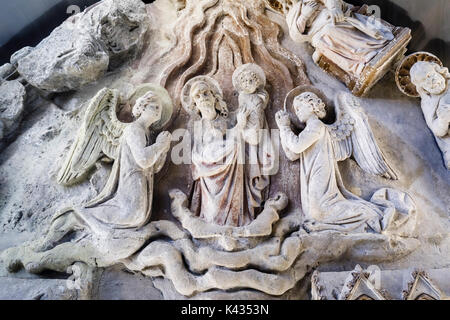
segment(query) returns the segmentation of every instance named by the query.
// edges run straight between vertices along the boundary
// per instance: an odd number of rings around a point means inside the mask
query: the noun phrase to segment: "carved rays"
[[[281,27],[264,15],[265,0],[246,1],[240,0],[231,1],[225,0],[202,0],[200,1],[187,1],[186,7],[180,14],[174,28],[174,33],[177,40],[175,46],[169,52],[171,61],[162,74],[160,82],[177,100],[185,83],[191,78],[200,74],[206,74],[220,80],[230,78],[236,67],[246,63],[257,63],[265,70],[270,84],[280,95],[284,95],[296,85],[309,83],[302,60],[282,47],[279,41],[281,31]],[[232,86],[224,86],[225,97],[230,97],[232,93]],[[176,101],[175,105],[180,106],[180,101]]]

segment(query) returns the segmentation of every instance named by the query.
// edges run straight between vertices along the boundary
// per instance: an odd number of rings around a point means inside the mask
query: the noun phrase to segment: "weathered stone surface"
[[[76,300],[78,296],[77,291],[68,289],[65,280],[43,279],[26,279],[14,278],[0,277],[0,299],[3,300]]]
[[[19,50],[12,55],[10,59],[10,63],[15,67],[19,66],[18,65],[19,60],[25,57],[32,52],[34,48],[32,47],[27,46]]]
[[[91,35],[101,46],[109,56],[109,69],[114,69],[133,57],[143,45],[144,36],[148,28],[148,17],[144,3],[140,0],[106,0],[86,10],[85,14],[80,16],[76,24],[80,29],[80,31]]]
[[[144,277],[143,275],[131,273],[116,267],[105,270],[99,278],[98,286],[97,290],[98,292],[95,298],[102,300],[162,300],[163,297],[160,291],[154,287],[152,279]]]
[[[31,84],[40,89],[57,92],[62,91],[66,91],[79,88],[86,84],[96,80],[106,72],[109,60],[108,55],[100,48],[96,48],[91,41],[86,35],[80,34],[75,30],[71,30],[63,27],[59,27],[34,50],[27,56],[19,60],[18,69],[19,73]]]
[[[6,79],[12,74],[15,72],[15,69],[12,64],[8,63],[7,63],[0,67],[0,78],[2,79]]]
[[[0,125],[0,138],[5,138],[13,134],[20,124],[23,115],[24,109],[24,102],[26,94],[26,91],[23,85],[19,81],[15,80],[13,81],[6,81],[0,84],[0,121],[3,125]]]
[[[379,298],[393,300],[406,300],[410,291],[416,289],[415,298],[423,293],[431,295],[435,300],[446,299],[450,296],[450,269],[439,269],[417,270],[412,269],[396,270],[382,270],[376,266],[371,266],[366,269],[357,266],[354,271],[338,272],[316,272],[312,280],[312,298],[316,300],[335,300],[348,299],[352,297],[357,299],[359,294],[363,293],[373,299]],[[419,274],[423,277],[424,283],[414,288],[411,287]],[[358,282],[358,275],[363,272],[364,281]]]
[[[82,207],[109,183],[113,163],[102,164],[109,143],[99,142],[97,133],[111,138],[116,128],[114,110],[127,116],[136,104],[132,92],[141,83],[163,83],[174,101],[182,101],[181,92],[186,82],[195,77],[208,75],[217,81],[224,91],[223,97],[229,108],[229,127],[234,126],[243,102],[257,108],[265,93],[260,89],[256,95],[245,96],[233,87],[232,76],[237,67],[250,61],[259,64],[268,77],[266,89],[270,99],[265,112],[270,129],[276,128],[275,115],[282,108],[287,93],[296,85],[308,83],[308,79],[330,99],[346,87],[325,73],[311,60],[311,47],[294,43],[289,37],[283,17],[264,11],[264,0],[188,0],[184,9],[174,7],[172,1],[160,0],[146,7],[151,18],[149,43],[143,57],[128,69],[113,73],[79,91],[57,96],[53,103],[43,99],[43,107],[36,108],[37,102],[32,103],[33,112],[24,121],[20,136],[0,154],[0,263],[14,271],[24,266],[25,271],[13,274],[0,270],[0,276],[19,277],[49,269],[64,272],[75,263],[106,270],[98,281],[87,271],[82,283],[99,292],[91,298],[112,299],[218,299],[305,299],[312,270],[332,271],[353,270],[356,264],[375,264],[382,270],[395,270],[416,267],[428,269],[447,268],[450,263],[449,204],[450,173],[442,166],[439,151],[424,121],[418,102],[403,96],[396,90],[392,75],[378,83],[361,105],[377,144],[398,176],[396,181],[377,177],[361,169],[361,163],[348,159],[333,166],[347,192],[359,197],[367,206],[375,190],[386,188],[407,191],[416,204],[413,226],[404,225],[409,233],[375,233],[305,230],[307,210],[302,207],[301,194],[308,186],[300,183],[301,160],[290,161],[280,152],[280,172],[271,178],[269,199],[280,192],[287,193],[288,207],[265,201],[273,209],[257,214],[252,224],[239,227],[210,224],[188,208],[193,183],[192,166],[170,163],[153,177],[154,187],[151,192],[138,183],[128,183],[124,191],[117,191],[112,199],[122,194],[139,197],[139,201],[117,201],[125,217],[135,223],[133,206],[142,199],[153,198],[151,221],[140,229],[105,226],[73,231],[70,218],[60,225],[50,218],[66,207]],[[100,168],[93,175],[86,173],[78,184],[66,187],[57,184],[57,176],[77,138],[77,131],[84,142],[86,135],[95,142],[94,161],[80,169]],[[176,116],[167,130],[172,132],[190,127],[190,116],[176,102]],[[132,154],[126,149],[122,154],[120,182],[142,173],[139,163],[132,171],[128,165]],[[107,108],[96,113],[86,106],[96,95]],[[97,208],[100,214],[110,211],[99,205],[90,208],[83,217],[91,221]],[[138,140],[145,141],[143,135],[136,135],[122,147],[137,147]],[[138,145],[140,151],[152,149],[153,141]],[[42,234],[53,236],[44,247],[39,239]],[[309,183],[311,187],[328,179],[319,176]],[[116,93],[103,99],[104,87]],[[206,116],[212,107],[199,102]],[[31,282],[41,276],[28,275]],[[156,153],[149,151],[148,160]],[[183,192],[169,193],[174,188]],[[352,128],[342,127],[344,133]],[[75,156],[73,165],[81,158]]]
[[[301,1],[294,2],[281,0],[272,2],[283,3],[283,7],[274,9],[285,15],[289,30],[290,37],[297,43],[309,42],[315,50],[312,59],[323,69],[336,77],[346,84],[353,94],[360,96],[367,94],[376,82],[384,76],[406,52],[406,48],[411,39],[411,31],[407,28],[395,27],[368,12],[368,6],[357,7],[340,0],[321,1],[317,0],[308,1],[306,5]]]
[[[55,30],[34,49],[25,48],[15,54],[11,60],[13,64],[17,63],[19,73],[31,84],[37,88],[54,92],[61,92],[78,89],[91,82],[98,80],[109,69],[116,68],[136,54],[143,43],[143,38],[147,29],[148,19],[144,4],[139,0],[120,1],[116,0],[105,0],[87,9],[85,12],[70,18]]]
[[[396,75],[396,80],[400,90],[410,96],[417,97],[421,97],[422,103],[421,105],[425,120],[435,139],[442,153],[445,167],[450,170],[450,130],[449,126],[450,122],[449,89],[448,82],[450,75],[448,68],[443,67],[442,62],[435,56],[429,53],[423,52],[418,52],[407,57],[398,68]]]

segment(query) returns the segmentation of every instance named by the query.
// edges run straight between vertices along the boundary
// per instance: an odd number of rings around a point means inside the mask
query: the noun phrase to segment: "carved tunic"
[[[92,207],[80,209],[79,213],[86,222],[92,227],[98,223],[105,224],[111,227],[120,229],[125,228],[140,228],[149,222],[151,215],[153,192],[153,186],[154,174],[157,170],[153,167],[145,170],[140,167],[136,162],[132,152],[126,141],[127,130],[125,130],[122,141],[119,159],[115,160],[120,164],[114,167],[111,176],[114,180],[118,178],[117,185],[117,190],[113,198]]]
[[[258,209],[261,205],[263,200],[262,191],[268,184],[259,167],[258,163],[254,165],[247,165],[244,161],[244,141],[240,139],[240,131],[238,127],[229,130],[226,136],[226,120],[219,118],[213,121],[203,119],[197,123],[203,140],[199,139],[194,141],[192,160],[192,172],[195,183],[191,206],[192,211],[206,221],[212,223],[237,227],[247,225],[254,219]]]
[[[238,164],[238,149],[234,137],[230,137],[224,138],[226,131],[226,123],[221,117],[213,121],[203,119],[195,124],[201,127],[196,127],[197,132],[201,132],[201,140],[197,139],[194,142],[192,157],[193,164],[192,169],[193,178],[195,182],[194,192],[191,206],[194,213],[198,215],[207,222],[222,225],[238,226],[248,224],[251,220],[251,216],[248,208],[244,200],[244,175],[243,166]]]
[[[249,129],[260,129],[264,128],[265,124],[265,116],[264,111],[267,106],[269,99],[268,93],[264,90],[259,90],[259,91],[251,95],[243,93],[240,93],[239,98],[239,104],[240,108],[244,108],[250,110],[250,112],[246,128]]]
[[[336,230],[347,231],[358,230],[362,232],[368,225],[373,229],[380,231],[379,221],[383,213],[374,205],[357,197],[346,190],[342,182],[334,155],[331,138],[328,129],[318,120],[298,137],[284,128],[281,133],[282,139],[287,147],[300,161],[300,178],[302,209],[307,218],[319,221],[325,224],[332,224]],[[292,147],[296,145],[302,149]]]
[[[270,183],[270,176],[276,172],[275,163],[275,157],[270,135],[269,128],[265,114],[265,110],[269,102],[269,95],[266,90],[262,89],[250,95],[241,92],[239,99],[239,103],[240,109],[246,109],[250,111],[245,128],[242,131],[242,138],[245,143],[245,174],[248,178],[245,180],[246,186],[246,190],[251,193],[252,207],[259,208],[266,199],[268,191],[267,188]]]

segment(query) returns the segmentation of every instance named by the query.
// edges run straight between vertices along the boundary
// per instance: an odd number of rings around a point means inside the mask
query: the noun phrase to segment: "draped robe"
[[[194,143],[192,157],[192,174],[195,181],[191,204],[191,210],[197,215],[209,223],[237,227],[246,225],[252,222],[262,206],[265,199],[264,192],[269,183],[269,178],[263,168],[260,151],[265,151],[269,148],[263,144],[265,140],[259,145],[248,145],[242,137],[242,129],[237,126],[227,131],[227,124],[224,118],[219,117],[215,120],[211,121],[203,119],[197,122],[194,131]]]
[[[344,17],[344,21],[335,24],[330,11],[325,5],[326,1],[322,0],[301,0],[290,9],[287,15],[287,22],[289,29],[291,38],[297,42],[309,41],[318,54],[322,55],[332,61],[343,70],[355,76],[359,76],[368,62],[372,60],[394,37],[391,30],[387,26],[383,25],[380,19],[359,14],[352,11],[352,6],[345,3],[343,5]],[[304,8],[308,2],[315,2],[319,4],[318,8],[312,15],[308,17],[304,15]]]
[[[68,209],[63,211],[52,220],[55,220],[63,215],[73,214],[80,220],[82,224],[88,227],[97,234],[107,234],[113,229],[138,229],[146,225],[150,220],[151,216],[154,181],[154,174],[161,170],[166,158],[166,154],[161,155],[160,157],[152,167],[145,169],[141,168],[135,159],[127,140],[128,130],[131,128],[126,128],[121,140],[119,157],[115,161],[110,175],[105,187],[100,194],[86,205],[82,207]],[[149,136],[147,136],[147,142],[149,142]]]
[[[291,160],[300,160],[300,181],[302,210],[307,220],[314,221],[319,231],[328,230],[334,230],[344,232],[359,232],[374,231],[378,233],[385,229],[380,223],[387,213],[395,219],[405,221],[411,213],[415,212],[415,205],[409,195],[393,189],[382,189],[375,193],[371,201],[366,201],[353,194],[344,186],[334,153],[331,135],[325,124],[316,119],[314,125],[309,125],[298,137],[287,127],[281,129],[281,139],[284,150]]]

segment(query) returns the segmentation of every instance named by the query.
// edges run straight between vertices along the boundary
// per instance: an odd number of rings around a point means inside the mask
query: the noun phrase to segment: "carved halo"
[[[396,82],[398,87],[401,92],[408,96],[413,97],[419,97],[416,87],[411,81],[410,71],[413,65],[418,62],[422,61],[429,62],[434,62],[443,67],[443,64],[439,58],[432,54],[427,52],[416,52],[404,58],[397,68],[395,76]]]
[[[284,110],[290,113],[291,117],[290,117],[292,121],[296,127],[301,128],[305,126],[300,122],[296,115],[295,111],[293,107],[293,102],[296,97],[301,94],[306,92],[310,92],[315,94],[326,104],[327,114],[331,105],[329,100],[322,91],[317,88],[310,85],[303,85],[295,88],[290,91],[287,95],[285,99],[284,106]]]
[[[151,91],[157,96],[158,96],[161,101],[162,105],[162,112],[161,119],[156,123],[151,126],[155,130],[159,130],[163,128],[168,124],[172,117],[173,111],[173,105],[172,100],[169,94],[166,89],[159,85],[147,83],[139,86],[135,89],[134,93],[130,96],[129,101],[130,105],[134,106],[138,99],[146,94]]]
[[[251,72],[255,73],[258,77],[258,78],[262,80],[264,88],[266,84],[266,76],[264,70],[259,66],[255,64],[251,63],[248,64],[246,64],[242,65],[235,70],[233,74],[232,80],[234,88],[239,91],[243,91],[242,90],[239,80],[240,75],[245,72]]]
[[[182,91],[181,101],[182,105],[186,112],[190,114],[194,114],[198,112],[194,107],[190,95],[191,89],[194,84],[198,82],[203,82],[207,83],[213,92],[215,96],[219,96],[219,97],[223,98],[223,93],[219,84],[216,80],[208,76],[197,76],[188,81],[185,85]]]
[[[288,12],[289,6],[292,6],[292,1],[290,0],[266,0],[267,8],[275,12],[281,14],[285,14],[287,10]]]

